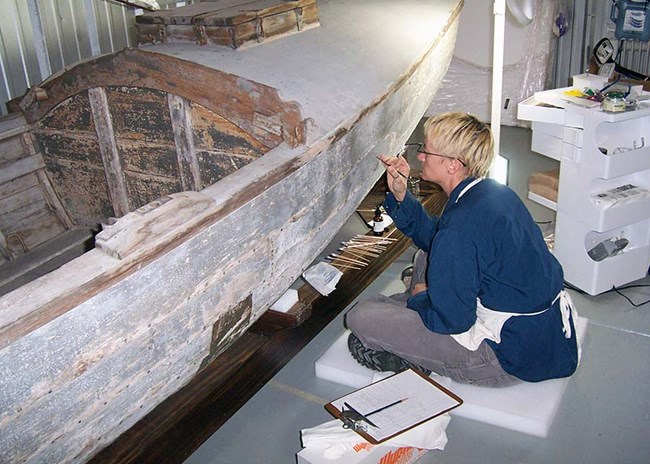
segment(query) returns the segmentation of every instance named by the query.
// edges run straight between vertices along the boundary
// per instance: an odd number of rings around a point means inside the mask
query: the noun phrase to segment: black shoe
[[[412,265],[407,267],[401,272],[401,279],[407,290],[409,290],[412,279],[413,273],[413,267]]]
[[[428,376],[432,372],[403,359],[396,355],[385,351],[378,351],[366,348],[358,338],[351,332],[348,339],[348,347],[351,354],[358,363],[370,369],[381,372],[386,371],[401,372],[407,369],[411,368]]]

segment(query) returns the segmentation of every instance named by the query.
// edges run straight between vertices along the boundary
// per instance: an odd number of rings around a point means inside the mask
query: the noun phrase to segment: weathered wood
[[[168,97],[171,120],[180,174],[181,184],[183,190],[200,190],[203,186],[201,178],[201,174],[196,152],[194,147],[194,143],[191,112],[188,107],[188,102],[182,98],[174,95],[169,95]]]
[[[178,224],[168,236],[117,259],[95,249],[59,269],[0,298],[0,392],[2,396],[0,453],[10,461],[54,462],[86,460],[194,377],[204,359],[236,340],[280,296],[331,239],[383,171],[375,156],[398,151],[428,106],[451,57],[460,1],[440,0],[435,3],[413,0],[419,11],[405,10],[386,0],[363,4],[391,20],[397,15],[406,22],[428,26],[418,46],[385,62],[378,73],[375,64],[385,56],[384,50],[405,34],[390,28],[356,30],[358,16],[341,28],[333,21],[325,42],[315,34],[303,34],[310,48],[294,48],[291,40],[275,42],[249,63],[233,50],[223,50],[217,55],[174,47],[146,66],[111,67],[120,61],[109,58],[69,70],[41,86],[54,102],[81,101],[88,82],[103,74],[108,82],[119,73],[129,87],[172,93],[214,111],[262,143],[272,135],[277,142],[267,154],[200,192],[211,201],[191,224]],[[185,53],[200,62],[225,68],[274,85],[301,105],[311,123],[305,147],[283,143],[298,133],[287,134],[286,113],[263,109],[264,91],[247,80],[235,79],[240,88],[219,102],[221,81],[208,79],[209,87],[190,75],[175,74],[176,69],[192,70],[177,59]],[[245,127],[216,108],[229,105],[243,108]],[[328,12],[336,9],[347,22],[356,2],[330,2]],[[188,89],[179,88],[194,82],[203,89],[210,106],[188,96]],[[349,51],[349,34],[372,44],[341,59]],[[150,73],[179,85],[175,89],[168,81],[166,90],[146,82]],[[36,100],[24,107],[31,115],[53,102]],[[62,163],[83,165],[83,161],[68,155]],[[126,136],[119,147],[143,141]],[[269,118],[260,125],[252,119],[256,113]],[[321,70],[341,69],[336,79]],[[50,135],[62,130],[43,127],[41,133]],[[80,96],[77,100],[58,97],[68,92]],[[15,365],[30,366],[16,376]],[[428,21],[421,21],[422,11],[429,13]],[[281,137],[274,133],[278,117]],[[205,71],[202,77],[221,77]],[[250,106],[236,100],[247,97]]]
[[[7,214],[31,204],[41,201],[44,201],[41,189],[37,183],[30,188],[19,191],[19,194],[13,195],[0,199],[0,210],[3,214]],[[7,231],[7,227],[3,225]]]
[[[24,175],[5,183],[0,183],[0,199],[3,199],[19,193],[20,192],[27,190],[38,185],[39,179],[36,174],[38,171]]]
[[[0,294],[4,294],[7,285],[13,281],[16,280],[64,254],[81,244],[84,249],[92,248],[82,244],[87,243],[92,237],[90,231],[83,229],[75,229],[62,234],[58,235],[56,239],[46,243],[31,251],[28,255],[24,255],[13,261],[11,266],[0,266],[0,287],[4,287],[0,292]]]
[[[164,244],[179,238],[179,231],[191,229],[194,222],[207,210],[212,206],[212,201],[202,193],[184,192],[175,195],[162,198],[128,214],[114,224],[107,226],[96,236],[95,247],[117,259],[123,259],[135,253],[148,254]]]
[[[192,416],[201,422],[214,420],[220,422],[229,414],[230,407],[222,401],[217,409],[213,404],[214,400],[224,397],[235,403],[238,398],[234,395],[222,394],[230,391],[234,386],[229,374],[246,365],[248,360],[269,340],[263,335],[246,332],[239,337],[229,349],[202,370],[201,374],[180,391],[171,396],[166,402],[146,416],[134,427],[126,431],[116,443],[110,445],[90,460],[92,464],[111,463],[143,463],[151,457],[151,462],[160,463],[180,462],[189,456],[189,451],[197,448],[206,439],[206,429],[204,425],[194,433],[186,433],[193,429],[192,420],[187,416]],[[255,379],[260,379],[263,371],[259,370],[251,375]],[[174,436],[183,436],[182,444]],[[169,404],[174,404],[171,414]],[[174,437],[168,442],[165,437]]]
[[[124,215],[130,211],[129,199],[122,167],[122,163],[116,142],[112,119],[109,108],[106,94],[102,88],[92,88],[88,90],[89,98],[96,130],[105,173],[108,183],[109,195],[111,199],[114,215],[120,217]]]
[[[14,136],[14,137],[5,138],[4,140],[0,140],[0,163],[6,163],[23,157],[26,155],[22,141],[19,137]]]
[[[67,211],[63,206],[59,198],[51,184],[50,180],[44,170],[38,170],[36,173],[39,183],[42,189],[43,195],[46,201],[63,226],[67,229],[70,229],[74,227],[74,223],[69,216]]]
[[[375,279],[398,257],[408,249],[411,242],[400,233],[396,233],[397,242],[389,246],[386,252],[361,271],[346,271],[337,285],[337,290],[327,297],[320,296],[308,283],[299,288],[300,301],[309,301],[313,311],[302,323],[292,328],[275,332],[266,337],[253,338],[250,330],[195,377],[190,384],[165,401],[91,460],[91,464],[128,464],[181,463],[232,416],[316,335],[337,316]],[[440,213],[447,197],[438,187],[422,202],[429,213]],[[366,198],[364,205],[375,205],[384,190],[380,185],[377,193]]]
[[[269,309],[250,327],[250,331],[264,335],[271,335],[280,330],[288,329],[299,326],[311,315],[312,311],[311,304],[307,304],[301,301],[297,301],[287,312],[282,312]]]
[[[22,253],[30,250],[39,245],[48,241],[62,233],[66,230],[59,221],[57,217],[48,209],[47,204],[40,194],[38,200],[29,203],[17,209],[8,212],[3,215],[2,219],[7,225],[3,231],[9,244],[10,249],[18,253]]]
[[[10,181],[33,172],[39,169],[43,169],[45,166],[42,156],[38,155],[35,155],[23,158],[0,165],[0,184],[4,184]]]
[[[29,129],[22,117],[3,118],[0,127],[7,130],[2,134],[14,134],[0,141],[1,159],[7,161],[0,165],[0,227],[4,236],[5,258],[22,254],[39,245],[53,238],[71,225],[70,219],[54,193],[44,172],[45,165],[42,155],[35,151],[30,134],[24,131]]]
[[[27,131],[31,129],[30,128],[25,119],[23,115],[19,113],[14,113],[0,118],[0,142],[8,138],[14,137]]]
[[[305,125],[298,106],[295,102],[285,102],[281,100],[276,89],[244,78],[158,53],[140,50],[128,49],[118,53],[106,55],[79,64],[66,72],[64,76],[54,76],[41,85],[48,90],[49,99],[41,101],[32,100],[27,96],[23,108],[26,120],[32,122],[39,120],[58,104],[79,93],[91,88],[109,86],[119,87],[128,82],[129,86],[153,89],[181,96],[197,103],[222,116],[256,137],[262,143],[269,149],[284,141],[294,148],[305,141]],[[254,115],[260,111],[277,116],[282,129],[281,135],[270,133],[263,127],[255,125]]]
[[[136,17],[138,32],[138,43],[143,44],[155,43],[192,42],[202,45],[212,44],[228,46],[235,48],[262,43],[265,39],[278,37],[303,31],[319,25],[317,2],[313,0],[279,1],[278,0],[237,0],[225,2],[202,2],[190,5],[185,8],[147,13]]]
[[[49,175],[56,187],[54,193],[66,207],[72,223],[93,227],[110,216],[120,217],[127,212],[164,196],[183,190],[197,190],[218,181],[264,154],[269,148],[261,134],[270,134],[278,144],[285,136],[282,115],[269,90],[238,78],[237,85],[247,94],[228,97],[226,104],[216,106],[219,113],[181,96],[152,88],[108,85],[80,91],[61,102],[38,121],[37,135],[43,150]],[[251,103],[249,133],[224,116],[224,107],[234,102]],[[179,87],[166,80],[165,85],[173,91]],[[83,195],[90,189],[96,190],[94,196]],[[137,68],[133,74],[142,75],[144,71]],[[269,109],[258,105],[267,105],[271,101]],[[244,114],[247,108],[238,107]],[[277,111],[267,116],[267,111]]]

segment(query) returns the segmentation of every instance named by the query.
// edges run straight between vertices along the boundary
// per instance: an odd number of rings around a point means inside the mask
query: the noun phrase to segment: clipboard
[[[412,369],[408,369],[362,388],[326,404],[325,409],[336,418],[342,420],[342,425],[355,431],[371,444],[379,444],[449,411],[463,404],[462,399],[432,379]],[[352,416],[359,420],[360,427],[350,427],[350,408],[353,412]]]

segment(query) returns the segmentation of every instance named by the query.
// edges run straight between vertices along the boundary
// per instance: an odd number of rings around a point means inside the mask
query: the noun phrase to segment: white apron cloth
[[[477,318],[475,324],[467,331],[463,333],[451,335],[459,344],[471,351],[476,351],[483,340],[490,340],[500,344],[501,340],[501,330],[506,321],[512,317],[533,316],[541,314],[552,309],[555,302],[560,298],[560,310],[562,315],[563,327],[563,331],[567,339],[571,338],[572,333],[569,318],[573,317],[574,323],[577,327],[576,321],[578,316],[574,305],[568,293],[564,290],[562,290],[547,309],[533,313],[517,313],[496,311],[483,306],[479,298],[477,298]],[[580,347],[578,344],[578,360],[580,360]]]

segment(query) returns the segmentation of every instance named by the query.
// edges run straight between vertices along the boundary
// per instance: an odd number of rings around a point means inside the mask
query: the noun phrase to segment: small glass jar
[[[622,112],[626,111],[627,106],[627,102],[625,98],[626,94],[624,92],[614,91],[610,91],[605,94],[605,97],[602,103],[602,107],[603,111],[611,113],[615,113]]]
[[[407,184],[408,189],[413,196],[417,198],[421,197],[420,196],[420,178],[413,177],[409,177]]]

